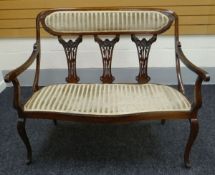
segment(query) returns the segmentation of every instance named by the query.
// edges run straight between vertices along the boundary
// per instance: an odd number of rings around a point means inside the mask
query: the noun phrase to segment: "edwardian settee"
[[[8,73],[5,77],[5,82],[12,82],[14,86],[14,99],[13,103],[19,117],[17,125],[18,132],[27,149],[27,163],[29,164],[32,160],[32,150],[25,129],[26,118],[33,119],[37,118],[41,119],[64,120],[83,122],[98,122],[119,123],[143,120],[161,120],[164,125],[165,120],[174,119],[185,119],[190,121],[190,135],[188,139],[184,154],[184,160],[186,167],[190,167],[189,155],[194,141],[198,132],[198,123],[197,114],[202,102],[201,93],[201,86],[203,81],[209,81],[209,77],[208,73],[191,63],[186,57],[182,51],[179,39],[179,32],[178,17],[173,11],[158,9],[134,8],[81,8],[77,9],[56,9],[44,11],[39,14],[36,19],[36,39],[31,56],[27,59],[25,63],[16,69]],[[168,30],[174,23],[176,76],[178,83],[178,89],[165,85],[149,83],[150,77],[147,72],[148,59],[151,46],[156,40],[158,35]],[[68,75],[66,79],[67,84],[57,84],[41,87],[39,85],[40,61],[41,57],[41,43],[40,28],[42,27],[49,33],[57,37],[64,48],[68,65]],[[120,39],[120,35],[130,35],[132,41],[136,44],[139,61],[139,74],[136,76],[137,84],[112,84],[114,77],[111,72],[112,53],[115,45]],[[76,55],[78,46],[82,41],[82,35],[93,35],[100,48],[102,57],[103,67],[103,72],[101,78],[101,84],[78,84],[79,78],[76,72]],[[26,70],[36,60],[36,71],[33,86],[33,95],[25,102],[21,104],[20,91],[20,85],[17,77]],[[197,74],[194,90],[194,98],[193,102],[189,101],[185,96],[184,87],[181,75],[180,66],[181,61],[192,71]],[[69,36],[76,35],[78,39],[66,41],[62,36]],[[112,40],[108,39],[102,40],[100,35],[115,35]],[[139,39],[138,35],[151,35],[151,39]]]

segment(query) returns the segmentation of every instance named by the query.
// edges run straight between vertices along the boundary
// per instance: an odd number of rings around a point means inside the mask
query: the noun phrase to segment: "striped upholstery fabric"
[[[192,108],[188,101],[183,95],[173,88],[166,86],[162,85],[150,84],[59,84],[45,87],[35,93],[27,102],[24,107],[24,111],[44,111],[61,113],[82,114],[89,114],[105,116],[129,114],[146,112],[159,111],[188,111]]]
[[[45,23],[47,27],[56,32],[66,33],[87,32],[119,32],[121,31],[126,32],[133,31],[158,31],[167,25],[170,19],[164,14],[160,12],[154,11],[57,11],[48,15],[45,19]]]

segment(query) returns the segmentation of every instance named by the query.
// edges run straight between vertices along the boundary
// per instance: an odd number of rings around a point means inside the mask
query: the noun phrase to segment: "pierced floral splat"
[[[156,41],[157,37],[157,35],[153,35],[149,40],[147,40],[144,38],[141,40],[137,37],[135,35],[131,35],[131,37],[132,41],[136,44],[139,60],[139,73],[136,77],[136,79],[138,82],[139,83],[146,83],[150,80],[150,76],[149,78],[147,70],[148,68],[148,59],[150,50],[152,43]]]
[[[77,76],[76,67],[76,58],[78,46],[82,41],[82,36],[80,36],[74,41],[70,40],[66,42],[61,36],[58,36],[58,38],[59,42],[63,45],[67,60],[68,68],[68,77],[66,79],[67,82],[70,83],[77,83],[79,81],[79,77]]]

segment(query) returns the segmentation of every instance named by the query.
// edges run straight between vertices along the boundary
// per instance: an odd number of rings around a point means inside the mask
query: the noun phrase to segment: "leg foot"
[[[190,119],[190,132],[189,139],[188,139],[184,154],[184,159],[185,167],[187,168],[191,168],[190,158],[190,154],[192,146],[197,136],[199,128],[199,126],[197,118],[193,119]]]
[[[165,119],[162,119],[161,122],[162,125],[164,125],[166,121]]]
[[[18,122],[17,123],[17,128],[19,135],[24,143],[26,147],[27,151],[27,159],[26,164],[29,165],[32,161],[32,151],[30,143],[26,133],[25,126],[25,119],[19,118]]]

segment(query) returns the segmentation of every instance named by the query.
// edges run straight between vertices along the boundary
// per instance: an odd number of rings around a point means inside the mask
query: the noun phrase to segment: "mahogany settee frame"
[[[60,120],[83,122],[110,123],[121,123],[144,120],[161,120],[163,124],[168,119],[188,119],[190,123],[190,134],[185,148],[184,157],[185,166],[190,168],[190,154],[191,148],[197,136],[199,128],[198,118],[197,117],[198,111],[202,104],[201,86],[203,81],[209,81],[210,78],[207,72],[191,63],[184,54],[181,48],[181,44],[179,40],[179,25],[178,16],[172,11],[160,9],[124,7],[117,8],[113,7],[109,8],[86,8],[64,9],[57,9],[44,11],[39,14],[36,19],[36,43],[34,44],[33,51],[31,55],[23,65],[8,73],[5,77],[5,82],[12,82],[14,87],[13,106],[17,110],[18,114],[17,130],[27,149],[27,164],[30,164],[32,160],[32,151],[29,140],[26,133],[25,127],[26,119],[32,118],[37,119],[45,119]],[[30,112],[24,111],[24,103],[21,102],[20,87],[18,76],[22,73],[36,60],[36,67],[35,76],[33,84],[33,93],[40,89],[39,84],[40,65],[41,53],[41,40],[40,31],[41,25],[49,33],[58,37],[59,41],[64,47],[65,51],[69,47],[73,49],[74,58],[70,58],[67,54],[68,70],[68,76],[65,80],[69,83],[78,83],[79,78],[76,72],[76,54],[78,45],[82,40],[82,35],[94,35],[95,41],[99,44],[101,51],[110,51],[108,60],[103,58],[103,74],[101,78],[102,83],[113,83],[114,78],[111,72],[111,67],[112,53],[115,43],[118,41],[121,34],[131,35],[131,39],[136,45],[138,49],[145,49],[149,51],[151,45],[156,39],[157,35],[162,33],[170,28],[174,21],[175,54],[176,68],[176,72],[178,84],[178,89],[183,95],[185,92],[180,69],[180,60],[183,64],[197,75],[194,88],[194,100],[190,111],[162,112],[152,112],[129,115],[125,115],[117,117],[115,116],[101,116],[101,117],[76,115],[50,112]],[[169,19],[169,23],[165,27],[158,31],[152,32],[140,31],[100,32],[72,33],[63,33],[63,35],[78,35],[78,38],[73,42],[68,43],[63,40],[61,32],[56,32],[47,27],[45,23],[45,17],[54,11],[61,11],[63,10],[141,10],[152,10],[164,13]],[[139,53],[139,62],[140,64],[139,73],[136,78],[138,83],[147,83],[150,79],[147,73],[147,67],[143,66],[144,61],[148,61],[148,58],[143,58]],[[141,42],[135,34],[143,34],[152,35],[152,38],[148,40],[144,39]],[[116,35],[116,37],[112,40],[107,39],[103,40],[97,35]]]

